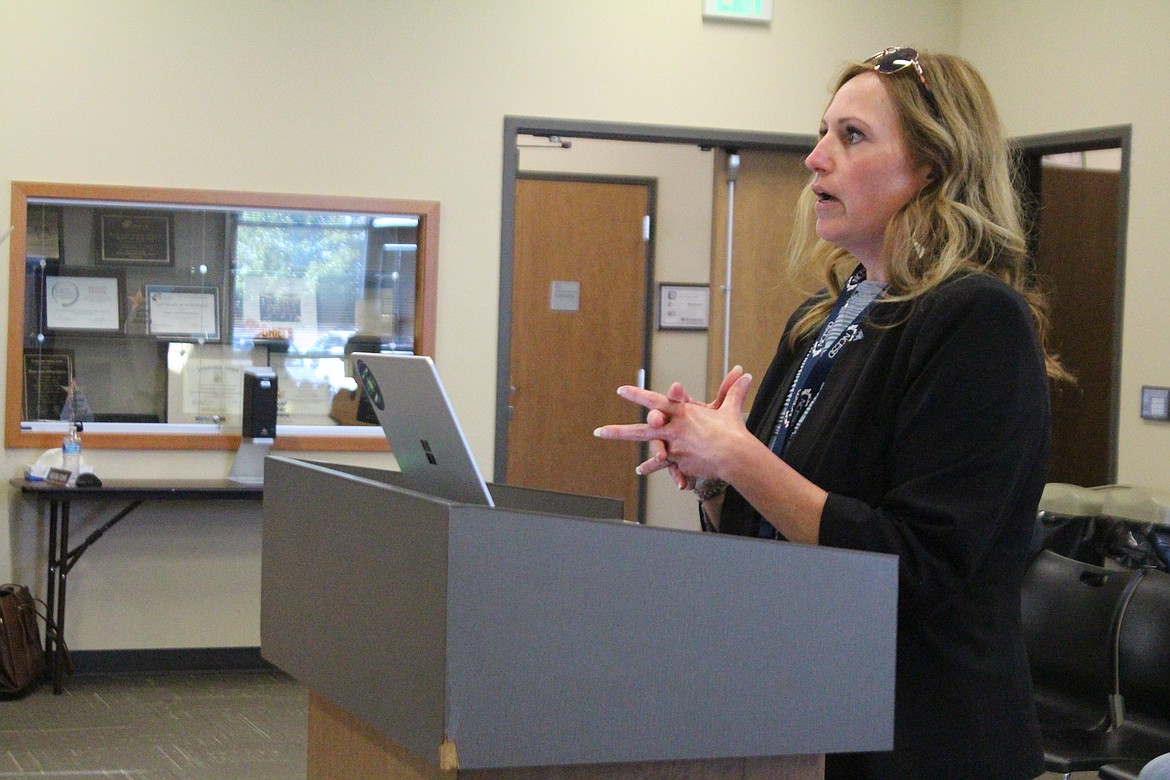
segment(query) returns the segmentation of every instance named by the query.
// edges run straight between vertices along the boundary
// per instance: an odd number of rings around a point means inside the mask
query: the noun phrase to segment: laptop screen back
[[[357,379],[388,439],[402,474],[398,484],[408,489],[456,502],[494,506],[490,493],[469,447],[432,360],[426,356],[354,352],[352,356]]]

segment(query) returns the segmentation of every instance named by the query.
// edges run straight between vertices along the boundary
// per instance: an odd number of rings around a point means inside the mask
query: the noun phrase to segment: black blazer
[[[793,468],[830,493],[821,518],[819,544],[899,555],[899,582],[894,753],[829,758],[825,777],[1013,779],[1035,777],[1043,772],[1043,758],[1021,628],[1020,591],[1050,452],[1050,409],[1044,360],[1027,305],[1019,294],[990,276],[975,274],[956,278],[912,302],[877,304],[863,328],[863,337],[844,348],[804,423],[791,437],[784,458]],[[808,342],[788,350],[787,332],[762,382],[748,420],[749,429],[766,442]],[[722,507],[721,530],[727,533],[754,534],[759,515],[731,488]]]

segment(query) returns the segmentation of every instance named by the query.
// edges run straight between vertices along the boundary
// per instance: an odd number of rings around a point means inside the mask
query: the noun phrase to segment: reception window
[[[377,448],[385,444],[363,404],[347,358],[353,351],[432,352],[437,205],[429,202],[289,196],[14,183],[6,446],[51,446],[71,421],[84,422],[88,446],[232,448],[239,438],[244,370],[253,366],[271,366],[278,378],[278,441],[304,448]]]

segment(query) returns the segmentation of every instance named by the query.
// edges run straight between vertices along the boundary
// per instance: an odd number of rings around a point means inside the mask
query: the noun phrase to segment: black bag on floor
[[[8,584],[0,586],[0,698],[12,698],[24,695],[31,691],[46,678],[47,662],[41,639],[35,601],[28,588],[22,585]]]

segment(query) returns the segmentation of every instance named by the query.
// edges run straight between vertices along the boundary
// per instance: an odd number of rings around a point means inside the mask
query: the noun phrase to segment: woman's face
[[[885,263],[881,255],[887,225],[892,216],[929,181],[929,167],[914,160],[909,153],[892,100],[878,73],[863,73],[846,82],[837,92],[822,119],[819,142],[804,162],[815,175],[812,188],[817,197],[815,205],[817,236],[850,252],[866,266],[868,278],[887,281]]]

